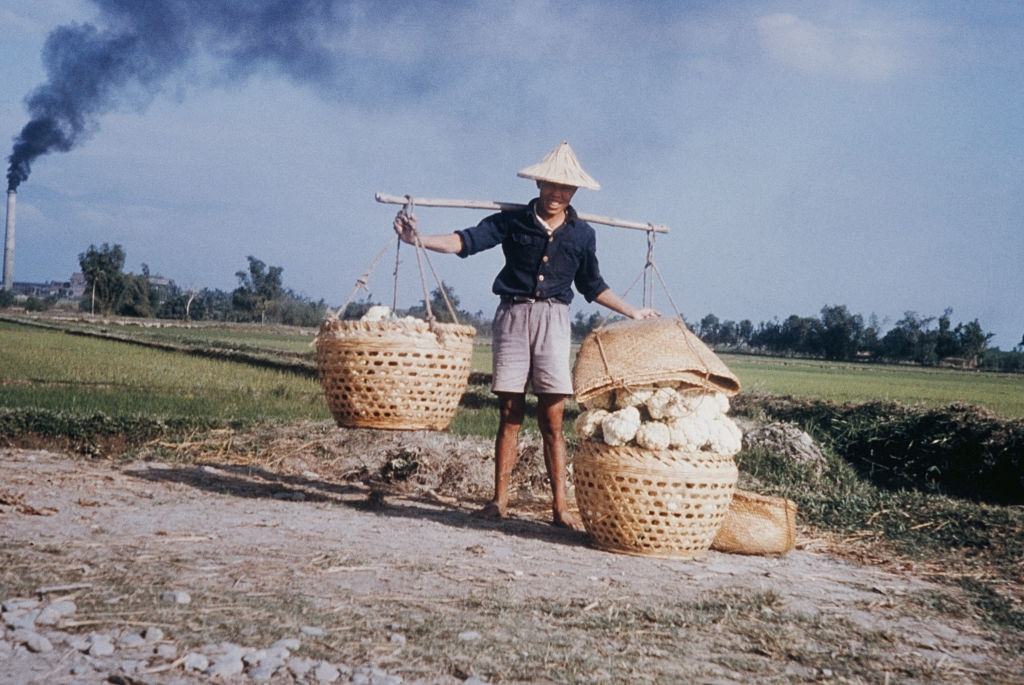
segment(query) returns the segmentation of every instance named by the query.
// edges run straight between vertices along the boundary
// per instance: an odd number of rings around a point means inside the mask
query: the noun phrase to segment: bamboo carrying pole
[[[376,200],[381,203],[405,205],[411,203],[415,206],[464,208],[503,211],[510,211],[526,208],[524,204],[501,202],[453,199],[419,198],[408,196],[401,196],[377,193]],[[623,228],[661,233],[669,233],[669,228],[662,224],[644,223],[596,215],[579,213],[579,218],[590,223],[594,223]]]

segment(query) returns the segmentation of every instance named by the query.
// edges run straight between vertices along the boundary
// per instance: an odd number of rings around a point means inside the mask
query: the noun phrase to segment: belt
[[[501,298],[501,302],[507,304],[533,303],[546,302],[550,301],[555,303],[564,304],[563,301],[556,297],[539,298],[522,296],[502,295]]]

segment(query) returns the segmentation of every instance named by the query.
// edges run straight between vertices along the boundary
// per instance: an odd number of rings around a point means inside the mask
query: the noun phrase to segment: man
[[[553,498],[553,524],[578,530],[581,523],[566,504],[566,448],[563,433],[564,400],[573,394],[570,366],[570,306],[573,284],[589,303],[594,301],[625,316],[638,319],[658,316],[652,309],[636,309],[617,296],[601,278],[596,253],[595,231],[578,217],[570,202],[579,187],[598,190],[601,186],[583,170],[568,143],[563,142],[537,164],[521,170],[517,176],[535,180],[540,194],[524,210],[503,212],[486,218],[476,226],[446,234],[419,235],[424,248],[465,257],[501,244],[506,260],[491,289],[502,299],[495,316],[493,330],[493,391],[499,398],[500,420],[495,447],[495,497],[480,511],[485,517],[506,518],[510,476],[518,458],[518,436],[523,421],[526,387],[530,384],[538,399],[538,421]],[[393,227],[403,241],[414,245],[417,228],[416,217],[399,212]]]

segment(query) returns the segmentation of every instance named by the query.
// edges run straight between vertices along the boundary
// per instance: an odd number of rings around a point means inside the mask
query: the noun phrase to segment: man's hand
[[[396,215],[393,225],[396,234],[402,242],[412,245],[417,245],[417,240],[423,248],[433,251],[448,254],[461,252],[463,248],[462,239],[457,233],[445,234],[431,234],[425,235],[418,233],[418,223],[415,216],[401,211]]]
[[[657,311],[650,308],[642,308],[644,309],[635,310],[632,317],[633,319],[638,320],[656,318],[660,317],[662,315]]]
[[[660,313],[653,309],[647,308],[637,309],[624,301],[609,288],[607,288],[597,295],[594,299],[596,302],[622,315],[635,320],[660,317]]]
[[[393,225],[395,232],[402,241],[408,244],[415,244],[415,237],[417,230],[417,220],[415,215],[405,213],[403,209],[396,216]]]

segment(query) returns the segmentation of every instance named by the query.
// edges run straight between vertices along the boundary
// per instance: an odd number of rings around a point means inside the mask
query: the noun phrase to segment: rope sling
[[[438,276],[429,257],[428,251],[423,244],[418,230],[413,227],[414,247],[419,278],[424,298],[426,320],[432,327],[437,321],[433,311],[423,263],[425,262],[435,281],[454,323],[460,324],[456,311],[450,299],[443,282]],[[334,318],[341,318],[348,306],[360,290],[365,290],[369,295],[368,282],[373,272],[392,244],[390,238],[371,261],[367,269],[356,279],[354,287],[345,301],[333,314]],[[397,304],[402,240],[400,236],[396,240],[392,290],[392,312],[397,312]],[[400,216],[407,219],[411,218],[414,207],[413,197],[407,195]]]
[[[404,234],[413,246],[426,319],[396,318],[402,241],[401,236],[396,240],[391,315],[384,318],[367,317],[356,320],[343,320],[346,310],[361,290],[369,293],[369,280],[393,244],[390,237],[356,281],[347,299],[338,309],[329,313],[314,341],[318,372],[331,413],[340,427],[398,430],[445,430],[454,417],[467,386],[472,363],[474,327],[462,325],[444,285],[434,269],[419,233],[414,229]],[[439,321],[429,292],[427,270],[433,277],[454,323]],[[399,217],[410,217],[414,205],[410,197]]]
[[[653,224],[649,224],[649,228],[646,232],[646,254],[644,264],[640,272],[623,293],[624,299],[642,279],[642,307],[653,309],[653,303],[656,278],[675,314],[675,320],[680,328],[680,332],[687,347],[696,359],[700,359],[705,383],[711,378],[712,372],[692,344],[686,333],[685,319],[675,302],[654,257],[655,244],[657,233]],[[601,332],[608,322],[610,314],[603,314],[594,330],[597,347],[607,374],[616,383],[627,389],[632,389],[628,379],[618,377],[612,370],[601,337]]]

